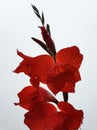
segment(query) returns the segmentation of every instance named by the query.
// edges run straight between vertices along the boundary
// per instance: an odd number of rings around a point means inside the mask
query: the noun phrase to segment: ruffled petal
[[[76,110],[71,104],[64,102],[60,102],[59,101],[58,106],[60,110],[60,111],[54,113],[49,117],[44,129],[45,130],[78,130],[80,127],[82,123],[83,117],[83,111],[81,110]]]
[[[74,107],[70,104],[66,102],[59,102],[58,105],[58,107],[60,110],[68,115],[70,114],[70,115],[75,111]]]
[[[52,114],[48,119],[43,130],[69,130],[66,123],[65,124],[65,120],[69,117],[62,112],[56,112]]]
[[[74,108],[71,104],[64,102],[59,102],[58,105],[59,109],[64,113],[69,116],[68,117],[66,120],[66,123],[68,127],[68,130],[79,130],[77,129],[81,126],[83,119],[83,111],[82,110],[78,110]]]
[[[77,68],[77,70],[80,66],[82,62],[83,58],[83,56],[80,52],[79,48],[75,46],[71,46],[73,47],[69,47],[62,49],[57,53],[56,58],[56,62],[62,64],[69,64]]]
[[[59,64],[55,64],[55,65],[47,74],[47,83],[50,90],[55,94],[56,94],[60,91],[67,92],[74,92],[75,90],[74,91],[75,87],[75,83],[81,79],[80,76],[80,75],[77,69],[74,67],[68,64],[64,65]]]
[[[31,111],[30,111],[25,114],[25,118],[24,122],[30,129],[31,130],[44,130],[45,123],[47,122],[49,116],[56,112],[57,111],[55,107],[51,104],[47,103],[39,103],[37,104],[33,107]]]

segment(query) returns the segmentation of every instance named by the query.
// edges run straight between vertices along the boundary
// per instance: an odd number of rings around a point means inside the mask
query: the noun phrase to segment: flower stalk
[[[68,102],[68,93],[67,92],[63,92],[63,98],[65,102]]]

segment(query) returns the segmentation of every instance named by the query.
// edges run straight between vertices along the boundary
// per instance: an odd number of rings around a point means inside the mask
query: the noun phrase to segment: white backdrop
[[[39,0],[41,1],[33,0],[0,0],[0,130],[28,130],[28,128],[23,124],[24,114],[26,111],[19,107],[14,106],[13,102],[18,102],[17,94],[24,86],[29,85],[29,79],[23,74],[16,75],[12,72],[17,66],[21,60],[16,54],[16,49],[18,49],[24,53],[28,55],[33,56],[38,55],[45,52],[35,43],[31,39],[32,35],[40,39],[40,30],[36,27],[40,25],[40,24],[31,7],[31,3],[36,5],[39,9],[39,10],[44,12],[45,16],[46,22],[50,24],[52,36],[55,42],[57,50],[61,49],[61,48],[69,46],[76,45],[80,48],[81,52],[84,54],[84,58],[83,63],[80,70],[82,76],[82,80],[77,85],[75,94],[70,94],[69,98],[69,102],[73,104],[77,109],[83,109],[85,114],[84,119],[83,125],[81,126],[81,130],[97,130],[97,78],[97,21],[97,0]],[[58,98],[61,98],[60,95],[57,95]]]

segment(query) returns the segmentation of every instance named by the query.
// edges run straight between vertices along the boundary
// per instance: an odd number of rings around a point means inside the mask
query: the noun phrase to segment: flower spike
[[[62,49],[57,52],[56,51],[55,44],[51,36],[50,27],[48,23],[45,27],[45,20],[43,12],[42,12],[41,16],[39,11],[36,6],[32,5],[31,5],[36,15],[40,20],[42,24],[39,28],[40,29],[43,41],[33,37],[31,39],[40,45],[49,55],[45,54],[39,55],[35,57],[32,57],[28,56],[17,50],[17,55],[21,57],[22,59],[18,66],[14,71],[15,73],[20,74],[18,73],[23,73],[29,77],[30,79],[29,78],[30,85],[28,85],[21,90],[17,95],[19,99],[19,102],[13,104],[18,105],[27,110],[27,112],[24,116],[24,124],[31,130],[78,130],[81,125],[83,122],[84,114],[82,110],[77,110],[72,104],[68,103],[68,94],[70,93],[74,93],[75,91],[76,83],[81,80],[79,69],[81,65],[83,59],[83,55],[80,53],[80,49],[76,46],[67,47]],[[56,97],[56,95],[60,92],[64,93],[63,94],[63,100],[59,101]],[[44,83],[47,87],[47,90],[45,87],[41,87]]]

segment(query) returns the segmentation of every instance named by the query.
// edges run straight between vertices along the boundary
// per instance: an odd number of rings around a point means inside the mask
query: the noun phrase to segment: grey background
[[[31,56],[35,56],[46,52],[40,48],[40,47],[31,40],[31,37],[34,36],[41,39],[40,31],[37,26],[41,25],[39,21],[36,16],[35,16],[31,7],[31,3],[36,5],[40,11],[44,11],[46,22],[50,24],[51,28],[52,36],[54,40],[56,45],[57,51],[65,47],[75,45],[79,47],[81,51],[84,55],[84,59],[80,69],[81,74],[82,78],[82,81],[78,82],[76,86],[76,94],[70,94],[69,98],[69,102],[73,104],[75,108],[84,110],[84,120],[80,130],[97,130],[97,78],[96,80],[97,74],[97,0],[42,0],[38,1],[34,0],[0,0],[0,130],[25,130],[29,129],[23,124],[25,110],[19,107],[15,107],[13,103],[18,101],[17,94],[24,86],[29,85],[29,78],[23,74],[16,75],[12,72],[17,66],[21,60],[16,53],[16,49],[18,49],[24,53]],[[59,94],[57,96],[61,101],[61,95]]]

